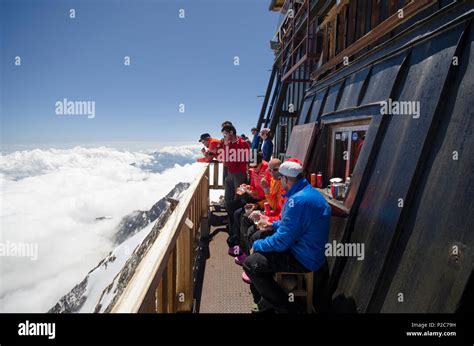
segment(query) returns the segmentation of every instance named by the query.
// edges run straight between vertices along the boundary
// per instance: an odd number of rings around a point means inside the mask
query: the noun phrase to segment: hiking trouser
[[[240,233],[241,227],[241,221],[242,217],[245,212],[244,206],[249,203],[253,203],[257,202],[256,200],[247,194],[242,197],[231,202],[227,206],[227,211],[229,219],[229,234],[228,245],[231,247],[236,245],[240,245],[241,241]]]
[[[257,229],[253,221],[246,216],[244,211],[244,213],[241,217],[240,228],[240,245],[244,253],[249,254],[250,252],[250,236],[255,233]]]
[[[290,302],[289,297],[274,279],[274,273],[281,272],[304,273],[309,272],[293,255],[289,250],[284,252],[256,252],[246,258],[243,264],[243,268],[251,280],[251,290],[254,297],[254,301],[258,302],[262,297],[271,304],[278,310],[282,312],[286,312],[290,310]],[[257,231],[251,238],[251,244],[258,239],[262,239],[270,235],[268,231]]]
[[[224,181],[225,193],[225,201],[226,205],[236,199],[236,189],[242,184],[246,182],[247,178],[247,174],[245,172],[241,173],[228,173]]]

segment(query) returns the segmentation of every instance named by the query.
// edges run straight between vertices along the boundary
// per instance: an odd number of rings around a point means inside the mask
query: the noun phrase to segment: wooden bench
[[[298,296],[305,297],[306,303],[306,309],[307,313],[314,313],[313,300],[313,278],[314,280],[313,272],[303,273],[282,272],[278,272],[276,275],[276,280],[283,288],[284,284],[284,276],[291,276],[296,277],[296,287],[289,290],[295,297]]]

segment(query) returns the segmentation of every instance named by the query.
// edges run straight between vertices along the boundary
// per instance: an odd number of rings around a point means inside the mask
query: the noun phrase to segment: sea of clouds
[[[113,249],[112,237],[122,217],[136,210],[147,210],[174,187],[177,182],[191,182],[195,177],[200,146],[190,145],[177,147],[166,147],[154,152],[131,152],[108,147],[60,149],[37,149],[0,155],[0,244],[37,244],[38,260],[26,257],[10,256],[0,256],[0,312],[45,312],[75,285]],[[106,216],[102,221],[97,219]]]

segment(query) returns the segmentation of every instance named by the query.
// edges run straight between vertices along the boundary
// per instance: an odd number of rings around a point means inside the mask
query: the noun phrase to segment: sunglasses
[[[279,168],[272,168],[268,170],[275,172],[279,171]]]

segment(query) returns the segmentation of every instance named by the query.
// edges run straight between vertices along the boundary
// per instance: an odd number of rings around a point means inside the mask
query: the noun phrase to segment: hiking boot
[[[241,277],[244,282],[248,284],[251,284],[251,280],[245,272],[242,272],[242,273]]]
[[[243,253],[242,255],[235,257],[235,260],[234,260],[236,264],[242,266],[243,264],[243,263],[248,256],[246,253]]]
[[[262,298],[261,298],[259,302],[255,304],[255,302],[253,305],[251,311],[251,313],[274,313],[275,311],[272,305]]]

